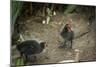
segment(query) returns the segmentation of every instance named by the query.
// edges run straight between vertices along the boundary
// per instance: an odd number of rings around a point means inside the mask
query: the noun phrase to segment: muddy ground
[[[89,22],[86,15],[80,15],[76,13],[72,13],[74,14],[69,14],[66,16],[65,16],[62,14],[58,14],[55,16],[53,16],[50,22],[50,24],[42,24],[39,17],[26,17],[28,18],[18,20],[19,23],[20,33],[26,41],[27,40],[32,40],[43,41],[47,41],[48,47],[47,47],[45,52],[40,54],[37,59],[39,59],[34,63],[39,64],[57,63],[64,60],[74,60],[75,56],[75,49],[79,49],[80,53],[79,54],[79,60],[82,61],[95,61],[96,59],[96,33],[95,35],[96,29],[96,22],[95,20],[91,21],[93,22],[90,26],[88,22]],[[60,33],[65,24],[68,22],[68,18],[71,18],[72,20],[72,24],[75,35],[75,37],[77,37],[78,37],[78,38],[75,38],[74,41],[73,46],[72,48],[74,49],[59,49],[58,46],[62,44],[60,43],[64,41],[63,40],[61,36],[60,37]],[[12,46],[12,59],[14,63],[15,60],[17,55],[18,56],[19,56],[19,52],[18,52],[15,47],[14,49]],[[81,34],[83,34],[85,35],[83,35],[84,36],[79,37]],[[87,33],[85,32],[89,32]],[[87,34],[85,34],[84,33],[85,33]]]

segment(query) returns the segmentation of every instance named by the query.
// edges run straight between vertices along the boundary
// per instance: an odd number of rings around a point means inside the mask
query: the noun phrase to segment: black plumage
[[[24,57],[25,58],[25,62],[31,58],[28,58],[32,55],[38,54],[42,52],[45,47],[45,42],[38,43],[37,41],[33,40],[29,40],[25,41],[21,43],[16,46],[17,50],[20,52],[21,57]],[[34,55],[34,57],[35,57],[35,56]]]
[[[63,47],[67,46],[66,43],[68,43],[70,40],[71,43],[70,48],[72,48],[72,45],[74,37],[74,31],[72,30],[70,25],[68,24],[66,24],[61,32],[61,35],[64,40],[63,46],[62,44],[61,47]]]

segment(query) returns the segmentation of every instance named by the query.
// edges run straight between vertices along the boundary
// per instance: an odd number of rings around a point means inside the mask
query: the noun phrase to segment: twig
[[[25,41],[25,40],[22,34],[20,34],[20,37],[21,41]]]
[[[86,31],[88,32],[85,32],[78,36],[73,39],[75,39],[79,38],[85,35],[91,31]]]

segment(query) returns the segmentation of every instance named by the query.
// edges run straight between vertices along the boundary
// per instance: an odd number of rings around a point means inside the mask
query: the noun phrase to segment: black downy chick
[[[68,47],[72,48],[72,46],[74,35],[74,30],[73,32],[72,28],[70,24],[66,24],[63,29],[61,33],[62,39],[63,37],[64,41],[63,45],[60,46],[60,48],[62,48],[66,46],[69,46],[65,44],[69,42],[72,44]]]
[[[43,50],[43,48],[44,50],[46,46],[46,42],[44,42],[38,43],[37,41],[33,40],[28,40],[26,41],[25,41],[21,43],[16,46],[17,49],[20,53],[21,57],[23,57],[25,61],[24,60],[25,64],[27,61],[30,61],[28,60],[32,58],[28,58],[32,55],[33,55],[41,53]],[[36,58],[36,56],[33,57]],[[33,59],[33,61],[34,61],[34,60]]]

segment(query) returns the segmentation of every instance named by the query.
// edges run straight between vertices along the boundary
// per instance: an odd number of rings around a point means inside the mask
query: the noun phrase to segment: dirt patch
[[[95,33],[96,31],[95,26],[96,22],[94,20],[93,23],[90,27],[88,24],[89,21],[85,20],[83,17],[78,14],[68,14],[67,16],[63,16],[61,13],[61,15],[55,16],[50,23],[51,24],[42,24],[41,21],[38,21],[33,18],[35,17],[30,17],[30,18],[23,21],[18,21],[20,24],[21,22],[24,24],[20,25],[22,24],[18,25],[22,28],[20,28],[20,32],[23,36],[25,40],[35,40],[33,39],[40,41],[47,41],[48,45],[47,49],[46,47],[46,52],[43,53],[38,56],[36,64],[40,64],[53,63],[57,63],[64,60],[74,60],[75,56],[75,49],[79,49],[81,51],[79,59],[81,61],[92,61],[96,60],[96,48],[95,50],[96,46],[96,38],[95,40],[96,35]],[[60,32],[65,24],[66,24],[68,19],[67,20],[68,16],[70,18],[72,18],[72,23],[73,29],[75,33],[75,37],[76,37],[88,31],[89,31],[88,33],[80,37],[81,38],[74,39],[73,47],[74,48],[70,50],[64,49],[59,49],[58,46],[62,44],[60,42],[64,41],[63,40],[60,35]],[[13,49],[12,47],[12,54],[13,52],[12,57],[13,57],[17,55],[19,55],[15,48]],[[13,58],[14,60],[17,58]]]

